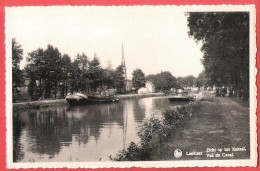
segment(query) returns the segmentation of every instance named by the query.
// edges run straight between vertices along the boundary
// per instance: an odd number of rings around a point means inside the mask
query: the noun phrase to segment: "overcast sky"
[[[175,77],[191,75],[197,76],[202,71],[203,67],[200,60],[202,57],[201,44],[196,44],[194,40],[188,37],[187,18],[182,10],[177,10],[177,7],[170,7],[164,8],[160,6],[154,7],[148,6],[142,7],[134,6],[130,7],[43,7],[9,8],[7,12],[7,28],[9,37],[15,37],[24,50],[24,59],[28,53],[39,48],[46,48],[49,43],[58,49],[62,54],[67,53],[74,60],[77,53],[85,53],[91,60],[95,52],[101,61],[102,66],[106,67],[108,61],[110,61],[114,69],[121,63],[121,47],[123,42],[125,53],[125,58],[128,78],[130,78],[134,69],[139,68],[143,70],[146,75],[151,74],[155,74],[162,71],[170,71]],[[22,68],[25,64],[25,59],[21,64]]]

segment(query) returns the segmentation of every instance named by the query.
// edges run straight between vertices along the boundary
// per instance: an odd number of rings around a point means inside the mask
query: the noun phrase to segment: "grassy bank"
[[[19,110],[34,109],[46,107],[59,106],[64,106],[68,105],[67,101],[64,99],[57,99],[55,100],[43,100],[27,102],[15,103],[13,103],[13,109],[14,111]],[[153,97],[162,96],[165,94],[161,93],[153,93],[149,94],[133,94],[117,95],[116,97],[122,100],[123,99],[143,98],[148,97]]]
[[[230,99],[238,103],[244,107],[249,107],[249,100],[243,100],[237,97],[229,97]]]
[[[200,105],[201,107],[200,101],[196,101],[192,103],[173,109],[165,111],[162,118],[157,118],[153,116],[143,123],[137,135],[140,137],[140,142],[138,143],[131,142],[128,148],[118,153],[115,157],[111,156],[111,160],[118,161],[143,161],[152,160],[152,154],[157,153],[159,156],[161,152],[168,149],[161,149],[163,146],[163,144],[170,140],[176,128],[180,125],[187,119],[198,113],[200,110]]]

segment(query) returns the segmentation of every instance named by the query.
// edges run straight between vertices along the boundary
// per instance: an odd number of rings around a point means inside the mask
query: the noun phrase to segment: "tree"
[[[38,88],[36,82],[36,81],[38,78],[38,69],[35,65],[31,64],[29,64],[25,67],[25,71],[30,80],[28,87],[28,93],[32,101],[33,100],[34,100],[38,98],[40,96],[37,93]]]
[[[62,70],[61,69],[61,55],[58,49],[53,47],[52,45],[48,45],[46,50],[45,50],[43,54],[45,59],[46,59],[47,65],[46,72],[45,87],[45,98],[51,98],[54,96],[55,99],[57,96],[58,83],[61,81]]]
[[[105,69],[103,69],[103,77],[102,79],[103,85],[107,86],[107,88],[112,88],[116,87],[115,82],[115,72],[112,68],[112,65],[110,60],[108,60],[107,63],[107,65]]]
[[[40,49],[40,48],[28,54],[27,60],[29,63],[26,67],[26,71],[29,73],[30,77],[30,85],[35,85],[30,88],[33,88],[31,96],[33,99],[42,98],[50,98],[54,96],[55,99],[57,96],[59,84],[61,80],[62,76],[61,61],[61,55],[58,49],[50,45],[48,45],[46,50]]]
[[[162,89],[163,90],[168,90],[174,87],[176,87],[177,83],[177,79],[168,71],[164,71],[166,72],[161,72],[159,75],[161,83]]]
[[[200,89],[202,87],[208,87],[209,85],[209,78],[208,80],[206,73],[205,75],[205,70],[203,70],[198,76],[195,81],[195,86],[199,88]]]
[[[88,90],[90,86],[89,75],[90,62],[87,57],[83,52],[82,55],[77,54],[77,57],[75,61],[76,66],[75,67],[77,68],[74,68],[77,73],[73,73],[78,76],[77,77],[78,80],[74,80],[76,83],[77,81],[77,91],[86,92],[88,92]]]
[[[94,58],[93,59],[90,63],[89,68],[89,76],[90,84],[91,88],[95,90],[100,86],[102,86],[103,74],[103,69],[101,67],[99,60],[96,55],[97,54],[94,54]]]
[[[248,100],[249,96],[249,12],[235,12],[231,13],[219,12],[220,13],[212,12],[209,13],[188,13],[188,19],[189,35],[196,41],[200,41],[204,44],[201,49],[204,54],[202,62],[204,66],[206,75],[208,76],[210,84],[218,86],[228,86],[235,96],[241,97]]]
[[[76,59],[76,60],[73,61],[71,65],[71,69],[69,75],[69,79],[70,93],[76,92],[80,91],[80,85],[82,77],[81,74],[82,76],[81,70],[78,66],[80,61]]]
[[[87,70],[88,68],[89,63],[88,58],[83,52],[82,55],[78,55],[80,54],[78,53],[76,58],[79,62],[78,61],[79,66],[78,67],[82,70]]]
[[[177,78],[178,84],[178,86],[188,88],[186,87],[191,87],[195,85],[195,82],[196,78],[194,76],[190,75],[189,76],[183,77],[179,77]]]
[[[21,45],[18,42],[17,43],[15,38],[12,38],[12,85],[13,97],[13,101],[17,100],[16,99],[17,94],[18,95],[20,91],[17,89],[23,85],[24,81],[21,69],[20,68],[20,63],[23,58],[23,50]]]
[[[138,89],[145,86],[146,78],[145,80],[145,75],[141,69],[137,69],[133,71],[132,76],[132,83],[134,88],[137,89]]]
[[[162,72],[155,75],[152,74],[147,76],[146,79],[147,80],[151,80],[155,86],[156,91],[162,91],[160,90],[164,91],[169,90],[172,88],[177,86],[177,79],[168,71],[164,71],[166,72]]]
[[[125,79],[124,74],[123,67],[124,66],[120,65],[116,68],[114,75],[115,83],[116,89],[117,87],[118,92],[122,92],[124,91],[125,83]]]
[[[39,48],[39,49],[29,53],[27,58],[26,60],[30,63],[26,65],[25,70],[30,80],[29,86],[28,88],[28,92],[31,98],[32,99],[36,99],[42,96],[43,95],[44,97],[45,92],[44,83],[47,76],[46,75],[47,65],[46,67],[47,62],[43,55],[44,51],[44,50]],[[40,81],[38,87],[36,83],[38,79]]]
[[[67,95],[68,91],[69,78],[70,78],[69,76],[72,70],[71,69],[72,65],[71,67],[71,58],[66,54],[65,53],[62,57],[61,62],[61,71],[62,69],[61,80],[60,87],[61,91],[61,95],[64,99],[65,95]]]

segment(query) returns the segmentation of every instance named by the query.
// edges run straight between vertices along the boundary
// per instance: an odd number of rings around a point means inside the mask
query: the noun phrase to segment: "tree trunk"
[[[40,88],[40,92],[39,97],[42,97],[42,78],[40,76],[40,82],[39,86]]]
[[[46,79],[44,77],[43,82],[43,91],[42,95],[43,99],[45,99],[46,93],[46,89],[45,91],[46,87]]]
[[[56,100],[57,96],[57,81],[55,81],[55,94],[54,95]]]
[[[68,89],[67,84],[67,79],[65,82],[65,96],[67,96]]]

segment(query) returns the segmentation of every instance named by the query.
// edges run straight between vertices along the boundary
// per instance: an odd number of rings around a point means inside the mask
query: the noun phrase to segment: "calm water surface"
[[[118,152],[126,147],[131,141],[138,142],[137,132],[143,121],[152,115],[160,117],[164,111],[178,104],[170,102],[167,98],[160,97],[154,98],[147,98],[123,100],[117,103],[109,104],[88,105],[77,107],[62,107],[44,108],[35,110],[19,111],[13,114],[13,156],[14,162],[44,162],[91,161],[108,161],[110,155],[115,156]]]

